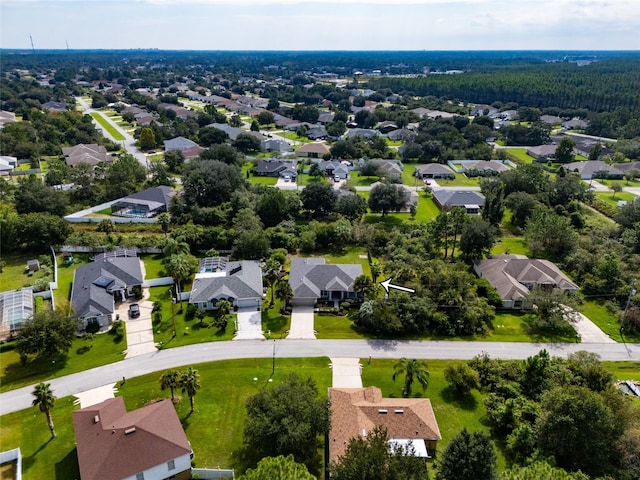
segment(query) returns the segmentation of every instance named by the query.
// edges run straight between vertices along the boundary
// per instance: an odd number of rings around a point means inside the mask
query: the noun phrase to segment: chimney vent
[[[125,430],[125,435],[128,435],[134,433],[136,431],[136,427],[135,426]]]

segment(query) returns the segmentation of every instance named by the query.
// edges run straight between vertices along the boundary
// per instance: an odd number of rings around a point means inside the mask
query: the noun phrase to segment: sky
[[[0,48],[31,48],[30,33],[36,49],[108,49],[153,48],[175,50],[640,50],[640,0],[634,0],[249,0],[0,0]]]

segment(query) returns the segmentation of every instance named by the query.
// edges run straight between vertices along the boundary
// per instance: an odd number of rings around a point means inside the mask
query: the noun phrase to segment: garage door
[[[237,304],[239,308],[246,307],[256,307],[260,305],[260,300],[256,299],[257,298],[253,298],[251,299],[239,299],[237,300]]]

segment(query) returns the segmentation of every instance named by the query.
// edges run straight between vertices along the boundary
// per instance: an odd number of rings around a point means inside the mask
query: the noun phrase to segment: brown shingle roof
[[[170,400],[161,401],[127,413],[122,397],[117,397],[72,413],[75,433],[79,466],[82,480],[118,480],[123,479],[191,452],[191,448],[175,410]]]
[[[383,426],[387,430],[389,438],[406,439],[440,440],[442,437],[429,399],[421,398],[387,398],[383,397],[380,389],[374,386],[365,388],[329,388],[329,395],[331,414],[331,430],[329,434],[329,452],[330,462],[334,463],[345,453],[347,445],[350,439],[364,436],[376,426]]]

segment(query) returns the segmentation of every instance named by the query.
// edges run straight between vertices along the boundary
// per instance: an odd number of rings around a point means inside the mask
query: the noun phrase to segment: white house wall
[[[144,480],[164,480],[186,470],[190,470],[191,466],[191,459],[189,453],[174,459],[175,465],[175,469],[171,470],[168,469],[168,462],[165,462],[142,472],[144,475]],[[138,472],[132,476],[124,478],[123,480],[137,480],[136,475]]]

